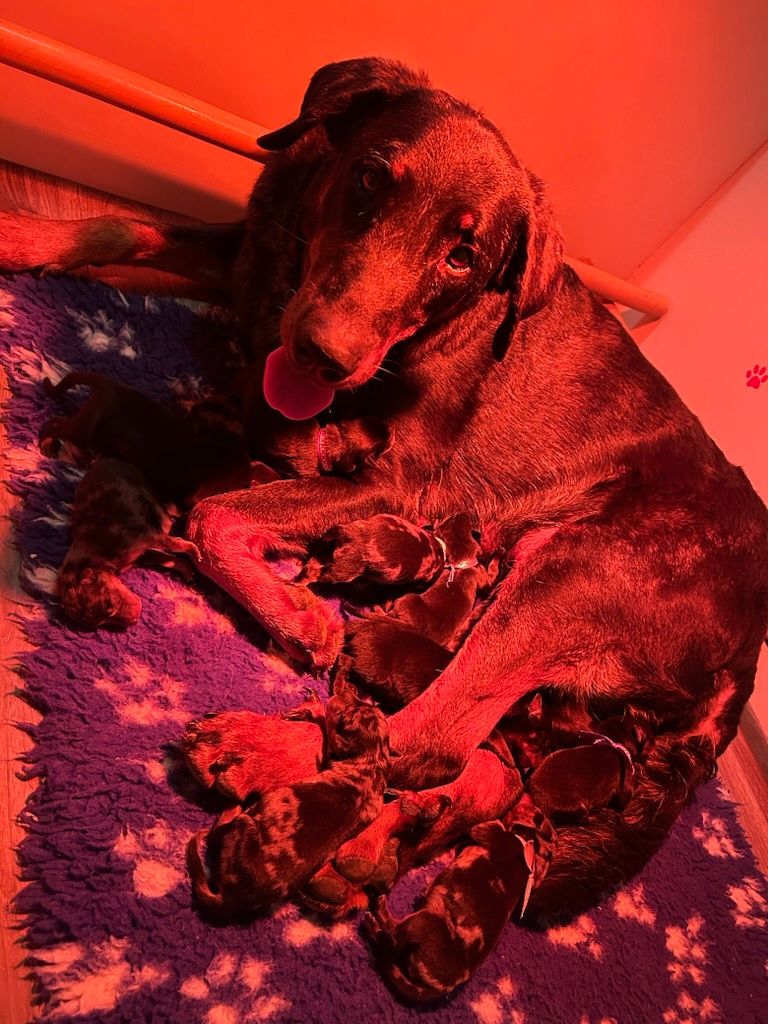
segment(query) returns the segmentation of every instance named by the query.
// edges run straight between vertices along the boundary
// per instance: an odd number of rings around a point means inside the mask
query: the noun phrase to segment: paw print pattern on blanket
[[[602,958],[602,947],[597,938],[597,923],[584,913],[574,921],[564,926],[550,928],[547,934],[549,941],[558,946],[563,946],[588,953],[592,957],[597,960]]]
[[[295,948],[302,948],[316,941],[337,942],[353,941],[356,936],[356,929],[351,921],[341,921],[330,926],[317,924],[309,918],[300,914],[296,907],[291,905],[287,905],[278,911],[276,916],[286,921],[282,936],[284,941]]]
[[[183,724],[191,717],[185,699],[185,685],[169,675],[155,672],[150,666],[134,658],[126,658],[123,679],[112,679],[105,676],[97,677],[94,683],[95,688],[105,694],[112,702],[116,713],[122,724],[153,726],[167,722]]]
[[[707,943],[703,936],[705,925],[703,917],[699,914],[693,914],[688,920],[685,926],[670,926],[666,928],[666,947],[673,957],[666,967],[674,983],[681,984],[690,980],[697,985],[702,985],[706,977],[705,966],[708,962]]]
[[[664,1024],[723,1024],[722,1014],[716,1002],[711,997],[706,996],[699,1000],[686,991],[682,991],[678,997],[676,1006],[666,1009],[662,1017]]]
[[[186,872],[183,852],[192,834],[191,830],[171,828],[165,820],[157,819],[152,826],[137,831],[125,826],[114,845],[114,851],[119,857],[133,862],[133,883],[136,894],[153,899],[161,898],[186,881]]]
[[[207,1024],[242,1024],[246,1022],[269,1021],[285,1013],[291,1006],[290,1001],[278,993],[267,993],[263,991],[272,966],[267,962],[248,955],[240,957],[235,954],[224,952],[213,957],[204,975],[189,975],[180,986],[181,995],[207,1009],[197,1018]]]
[[[739,858],[741,854],[736,848],[728,831],[727,825],[721,817],[712,815],[710,811],[705,809],[701,816],[701,826],[695,826],[692,830],[692,834],[711,856],[721,858]]]
[[[487,990],[470,1003],[470,1008],[474,1013],[478,1024],[529,1024],[523,1011],[514,1005],[514,1001],[517,994],[517,987],[510,977],[506,975],[501,977],[493,988]]]
[[[128,359],[135,360],[140,353],[135,343],[134,330],[126,323],[118,325],[110,318],[105,310],[99,310],[92,315],[71,309],[67,310],[75,323],[78,336],[87,349],[94,353],[113,351]]]
[[[170,607],[170,624],[177,626],[198,627],[206,624],[223,634],[234,634],[235,628],[230,618],[213,607],[211,600],[168,579],[159,578],[155,592],[155,598],[168,603]]]
[[[617,915],[622,919],[635,921],[652,929],[656,922],[656,913],[647,902],[644,885],[640,883],[636,883],[617,893],[613,901],[613,907]]]
[[[768,930],[768,900],[764,894],[763,887],[757,877],[744,877],[743,885],[733,885],[728,888],[728,895],[734,905],[731,914],[737,926],[743,928],[756,928]]]
[[[68,943],[35,953],[41,964],[36,969],[48,992],[50,1001],[48,1009],[52,1017],[84,1016],[99,1013],[99,1019],[117,1007],[121,1000],[145,988],[155,988],[169,980],[170,971],[165,964],[135,964],[134,951],[128,939],[112,937],[105,941],[94,945]]]

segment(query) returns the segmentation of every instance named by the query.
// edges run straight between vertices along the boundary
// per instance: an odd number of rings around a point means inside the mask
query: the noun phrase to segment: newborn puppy
[[[524,778],[528,778],[551,754],[573,748],[590,748],[597,743],[606,743],[623,754],[609,774],[615,777],[622,765],[630,765],[638,757],[652,725],[649,716],[630,706],[625,706],[621,715],[601,719],[595,717],[588,706],[560,703],[550,695],[539,692],[533,696],[523,708],[500,720],[498,731],[503,737],[514,761]],[[590,754],[585,750],[583,754],[575,755],[572,764],[574,771],[580,771],[579,764],[583,766],[582,779],[586,782],[591,757],[596,770],[599,764],[609,765],[609,757],[606,753]],[[557,758],[552,764],[560,763],[564,769],[568,763],[567,758],[559,762]]]
[[[213,414],[202,411],[185,416],[177,410],[166,407],[132,388],[98,374],[87,372],[75,372],[67,375],[55,386],[46,380],[46,388],[52,397],[59,399],[74,386],[87,386],[91,393],[73,415],[54,417],[42,427],[39,437],[41,449],[46,455],[55,455],[58,440],[69,442],[80,451],[84,460],[94,455],[104,455],[116,458],[135,466],[144,474],[153,493],[164,504],[172,503],[185,511],[204,497],[225,491],[248,488],[251,479],[250,462],[242,439],[222,431],[220,418],[217,427],[213,427]]]
[[[552,751],[584,742],[583,736],[592,734],[594,719],[587,707],[559,703],[549,695],[538,691],[521,707],[503,718],[499,724],[498,730],[505,740],[514,761],[525,779]]]
[[[232,817],[228,815],[209,831],[207,845],[207,861],[210,865],[210,879],[206,876],[202,848],[205,831],[198,834],[188,845],[188,863],[196,899],[204,909],[229,917],[286,898],[311,877],[353,831],[373,820],[382,806],[385,781],[390,759],[386,723],[383,714],[371,703],[362,701],[340,671],[335,678],[334,692],[325,709],[326,767],[322,772],[294,785],[275,789],[257,796]]]
[[[57,579],[57,593],[63,609],[69,618],[82,625],[94,628],[104,625],[126,626],[138,621],[142,602],[119,580],[118,576],[148,552],[159,554],[161,564],[179,567],[181,555],[200,557],[196,546],[189,541],[167,535],[172,522],[148,488],[146,480],[138,469],[116,459],[105,458],[96,460],[76,489],[71,525],[72,541]]]
[[[384,421],[369,417],[318,426],[315,421],[294,422],[286,421],[259,449],[259,453],[283,471],[299,477],[326,474],[350,475],[373,463],[391,447],[390,429]]]
[[[469,833],[469,842],[458,854],[450,867],[437,878],[427,891],[423,908],[399,920],[392,918],[384,895],[379,898],[375,912],[366,916],[366,926],[373,943],[379,968],[387,981],[406,997],[414,1002],[429,1002],[446,995],[468,980],[496,944],[515,908],[524,897],[532,867],[526,839],[507,829],[500,819],[475,826]]]
[[[609,805],[624,806],[631,795],[633,770],[632,757],[626,746],[598,735],[592,743],[555,750],[545,758],[532,773],[526,783],[526,789],[535,804],[552,819],[582,820],[595,810]]]
[[[384,613],[373,613],[345,621],[344,652],[352,659],[351,675],[354,681],[375,697],[387,711],[394,711],[413,700],[435,680],[452,658],[452,653],[427,636],[422,635]]]
[[[389,708],[396,709],[411,701],[427,688],[447,665],[480,608],[477,598],[492,578],[478,560],[480,546],[473,531],[470,516],[462,512],[435,525],[434,536],[443,546],[445,562],[442,572],[425,592],[408,594],[379,609],[362,613],[360,618],[348,620],[345,629],[345,650],[352,658],[354,678]]]
[[[430,582],[441,572],[446,563],[445,548],[434,534],[398,516],[386,513],[331,528],[312,548],[307,573],[308,580],[324,583],[347,583],[358,580],[368,583],[389,584]]]
[[[388,615],[414,631],[429,638],[452,652],[456,650],[471,622],[477,605],[478,593],[489,583],[489,573],[479,562],[480,548],[471,517],[465,513],[458,513],[434,525],[434,535],[444,548],[445,565],[441,573],[425,592],[408,594],[394,601],[388,611]]]

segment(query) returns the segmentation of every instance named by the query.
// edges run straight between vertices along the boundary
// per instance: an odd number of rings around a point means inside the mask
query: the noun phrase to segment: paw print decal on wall
[[[766,366],[759,367],[761,366],[759,364],[755,364],[753,369],[746,372],[746,385],[756,389],[768,381],[768,373],[766,373]]]

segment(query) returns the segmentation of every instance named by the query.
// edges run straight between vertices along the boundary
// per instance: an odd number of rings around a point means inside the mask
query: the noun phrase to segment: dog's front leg
[[[441,674],[424,692],[390,719],[391,746],[394,753],[390,782],[393,787],[421,789],[441,784],[457,776],[473,752],[491,733],[501,718],[515,703],[542,683],[545,670],[542,648],[542,622],[535,610],[526,607],[516,592],[519,585],[513,573],[500,585],[493,603],[476,625],[458,653]]]
[[[335,612],[304,586],[280,578],[276,564],[281,555],[297,554],[306,542],[320,536],[332,526],[380,512],[386,499],[381,489],[370,483],[329,478],[309,478],[297,480],[279,480],[256,488],[208,498],[195,507],[189,517],[188,537],[201,550],[199,568],[242,604],[288,652],[301,661],[322,668],[333,664],[342,640],[341,620]]]

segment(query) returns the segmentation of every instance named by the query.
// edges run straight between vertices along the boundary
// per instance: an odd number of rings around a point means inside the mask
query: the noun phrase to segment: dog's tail
[[[716,673],[716,693],[693,729],[660,735],[648,744],[635,764],[634,784],[631,798],[622,810],[603,809],[592,814],[584,824],[558,827],[555,854],[548,873],[532,894],[525,917],[525,923],[544,924],[576,914],[596,904],[601,896],[617,888],[640,870],[661,845],[681,811],[690,801],[697,786],[715,775],[717,758],[735,735],[740,714],[752,688],[754,669],[741,673],[734,673],[726,669]]]

